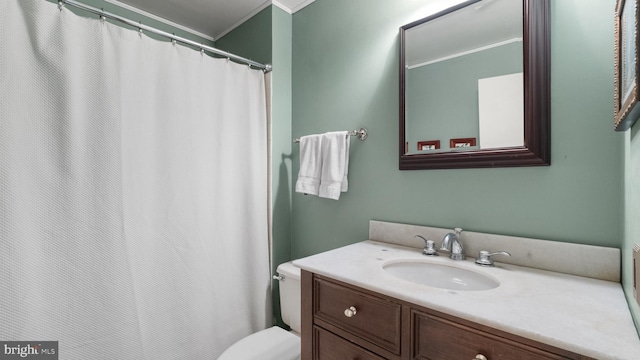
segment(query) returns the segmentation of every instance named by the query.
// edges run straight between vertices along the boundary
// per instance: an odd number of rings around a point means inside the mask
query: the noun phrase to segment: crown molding
[[[246,16],[227,29],[221,33],[216,35],[215,40],[219,39],[235,29],[264,9],[272,5],[277,7],[290,14],[293,14],[298,11],[307,6],[316,0],[267,0],[257,8]],[[286,2],[287,4],[282,3]]]
[[[271,3],[281,9],[290,14],[293,14],[314,2],[315,0],[272,0]]]

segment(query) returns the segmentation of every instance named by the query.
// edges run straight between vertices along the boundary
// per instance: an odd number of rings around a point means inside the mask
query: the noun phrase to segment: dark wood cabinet
[[[302,270],[302,360],[410,360],[555,360],[562,359],[585,360],[593,359],[501,331],[383,295],[342,282]]]
[[[388,299],[319,278],[315,278],[313,283],[314,303],[314,322],[320,326],[337,331],[351,334],[375,347],[379,347],[396,355],[400,355],[401,313],[401,305]]]
[[[429,314],[418,311],[411,310],[411,316],[413,325],[412,340],[412,354],[411,359],[432,360],[443,360],[474,359],[478,354],[488,359],[538,360],[567,359],[566,357],[551,353],[483,331]]]
[[[375,354],[363,347],[354,344],[320,327],[316,326],[314,328],[314,342],[315,346],[314,353],[314,359],[333,360],[357,359],[360,360],[384,360],[384,358]]]

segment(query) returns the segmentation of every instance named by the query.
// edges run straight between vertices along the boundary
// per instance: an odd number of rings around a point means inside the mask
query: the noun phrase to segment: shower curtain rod
[[[261,69],[266,73],[272,71],[272,66],[269,64],[263,64],[213,47],[207,46],[185,38],[158,29],[105,11],[73,0],[61,0],[57,2],[60,9],[67,4],[100,16],[102,18],[109,18],[126,24],[139,29],[141,31],[147,31],[162,36],[166,37],[172,40],[198,48],[202,51],[207,51],[235,61],[243,63],[255,68]]]

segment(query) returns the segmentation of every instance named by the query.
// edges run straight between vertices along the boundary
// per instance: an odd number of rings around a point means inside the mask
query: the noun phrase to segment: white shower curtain
[[[59,341],[59,359],[98,359],[214,359],[235,340],[271,324],[268,230],[266,112],[263,72],[222,59],[215,59],[183,46],[156,40],[108,22],[80,16],[45,0],[0,0],[0,341]]]

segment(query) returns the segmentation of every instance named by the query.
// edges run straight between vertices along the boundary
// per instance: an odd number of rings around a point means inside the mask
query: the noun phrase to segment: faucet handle
[[[484,266],[494,266],[494,262],[491,258],[491,256],[496,255],[500,255],[511,256],[511,254],[507,252],[503,251],[501,251],[490,253],[487,251],[481,250],[478,256],[478,257],[475,262],[477,265]]]
[[[420,235],[415,235],[414,237],[420,238],[425,242],[425,246],[423,250],[423,254],[429,256],[437,256],[439,255],[436,250],[435,248],[435,244],[433,240],[428,240],[422,236]]]

